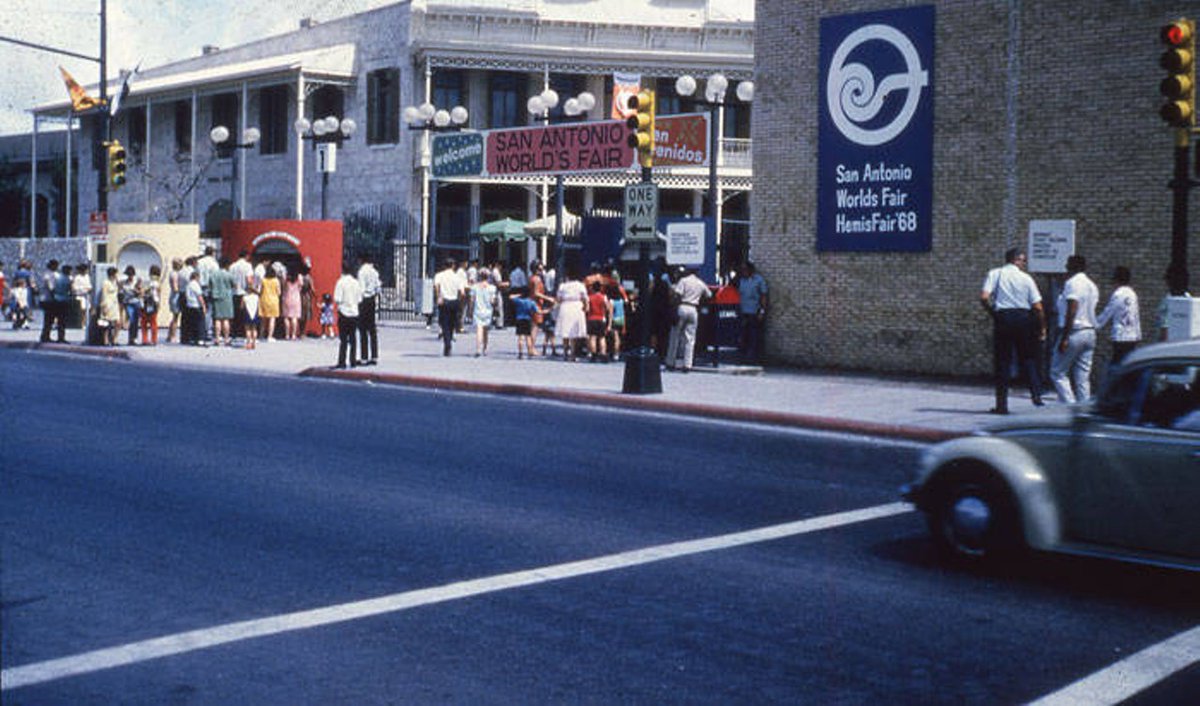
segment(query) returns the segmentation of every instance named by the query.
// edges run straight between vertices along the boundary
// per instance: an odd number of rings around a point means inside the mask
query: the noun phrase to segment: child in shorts
[[[525,357],[525,352],[532,359],[535,355],[532,334],[532,325],[533,313],[538,305],[529,297],[527,288],[522,287],[515,290],[511,297],[514,304],[518,352],[518,359]]]
[[[329,338],[330,339],[336,338],[334,330],[334,309],[331,295],[327,293],[323,295],[319,322],[322,329],[321,339]]]

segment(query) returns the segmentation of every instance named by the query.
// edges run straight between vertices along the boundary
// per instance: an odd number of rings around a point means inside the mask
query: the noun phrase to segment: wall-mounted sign
[[[1029,272],[1042,273],[1066,273],[1066,259],[1075,252],[1075,220],[1035,220],[1030,221],[1027,252],[1028,260],[1027,264]]]
[[[705,260],[706,230],[706,221],[697,221],[695,222],[680,222],[668,223],[666,229],[666,260],[669,265],[696,266],[704,264]]]
[[[486,133],[486,173],[491,176],[514,175],[555,174],[571,172],[622,171],[632,168],[636,151],[626,143],[629,131],[624,122],[616,121],[571,123],[538,127],[493,130]]]
[[[658,117],[655,122],[655,166],[693,166],[700,167],[709,165],[710,141],[709,113],[692,114],[665,116]]]
[[[431,159],[432,175],[436,178],[475,176],[483,174],[484,136],[479,132],[460,132],[435,135],[432,140]]]
[[[934,6],[919,7],[823,18],[820,25],[819,86],[817,249],[825,251],[930,251],[932,226]]]

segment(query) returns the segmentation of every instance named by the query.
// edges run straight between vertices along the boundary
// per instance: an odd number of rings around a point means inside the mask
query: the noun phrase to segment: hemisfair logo
[[[862,27],[849,34],[837,48],[831,60],[826,85],[826,100],[831,120],[841,134],[854,143],[865,146],[875,146],[885,144],[903,133],[918,109],[924,88],[928,86],[928,71],[923,68],[916,48],[906,35],[892,26],[881,24],[870,24]],[[875,75],[869,67],[857,61],[847,62],[853,52],[861,46],[878,41],[890,44],[900,55],[906,67],[906,71],[886,76],[877,83]],[[889,95],[902,90],[907,92],[903,106],[887,124],[877,127],[864,127],[880,114]]]

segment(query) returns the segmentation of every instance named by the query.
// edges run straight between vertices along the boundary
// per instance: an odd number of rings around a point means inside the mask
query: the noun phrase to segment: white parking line
[[[1032,702],[1030,706],[1102,706],[1118,703],[1200,661],[1200,625],[1152,646],[1151,646],[1040,699]]]
[[[209,648],[220,645],[361,619],[459,599],[587,575],[608,572],[698,554],[780,539],[898,515],[912,511],[907,502],[882,505],[702,539],[661,545],[579,561],[460,582],[355,602],[185,632],[7,669],[0,672],[0,692]]]

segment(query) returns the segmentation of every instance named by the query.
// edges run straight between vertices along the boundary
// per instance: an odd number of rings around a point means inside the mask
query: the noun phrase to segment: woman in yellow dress
[[[277,320],[280,315],[280,282],[272,267],[267,267],[265,273],[260,294],[259,313],[263,321],[263,340],[270,343],[273,339],[274,331]]]

